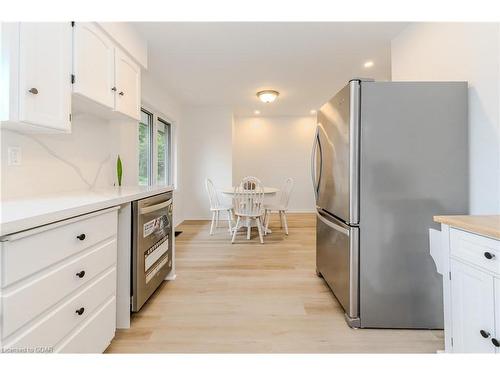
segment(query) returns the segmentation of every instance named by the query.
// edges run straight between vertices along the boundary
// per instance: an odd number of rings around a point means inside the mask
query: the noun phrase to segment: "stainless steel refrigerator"
[[[351,327],[396,328],[443,328],[442,282],[429,253],[428,229],[436,226],[431,218],[438,214],[463,214],[468,212],[468,167],[467,82],[382,82],[352,80],[318,111],[317,126],[312,156],[312,178],[316,197],[317,215],[316,255],[318,276],[322,276],[343,308],[347,322]]]

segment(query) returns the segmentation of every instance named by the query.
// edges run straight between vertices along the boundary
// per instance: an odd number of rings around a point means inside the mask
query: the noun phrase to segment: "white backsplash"
[[[113,186],[116,180],[116,158],[119,152],[124,165],[124,184],[135,184],[137,180],[137,127],[135,121],[112,122],[88,115],[73,115],[72,134],[50,134],[46,135],[23,133],[1,129],[1,200],[73,190],[88,189],[96,187]],[[8,166],[8,147],[19,147],[21,151],[21,164]]]

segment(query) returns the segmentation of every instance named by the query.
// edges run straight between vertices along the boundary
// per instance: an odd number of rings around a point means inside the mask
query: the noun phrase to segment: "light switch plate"
[[[11,166],[16,166],[21,165],[21,148],[17,146],[9,146],[8,149],[8,165]]]

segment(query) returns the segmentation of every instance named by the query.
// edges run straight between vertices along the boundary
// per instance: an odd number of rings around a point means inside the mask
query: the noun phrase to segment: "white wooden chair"
[[[265,234],[268,234],[268,229],[270,217],[272,212],[276,212],[279,213],[280,217],[281,228],[285,228],[286,235],[288,235],[288,226],[286,214],[290,197],[294,184],[294,180],[291,178],[286,178],[283,188],[280,192],[277,200],[275,204],[265,205]]]
[[[221,211],[226,211],[227,215],[229,231],[231,232],[232,228],[233,208],[229,205],[224,205],[220,203],[218,195],[215,187],[212,181],[208,177],[205,182],[206,188],[208,194],[210,207],[210,211],[212,212],[212,219],[210,229],[210,235],[213,235],[214,231],[214,224],[216,229],[218,226]]]
[[[264,190],[260,181],[254,177],[244,177],[239,186],[234,189],[233,199],[234,213],[237,218],[236,225],[233,230],[232,243],[234,243],[238,229],[242,226],[241,219],[245,220],[245,224],[247,228],[247,239],[250,239],[251,229],[251,221],[255,220],[258,231],[261,244],[264,244],[263,235],[263,227],[264,223],[262,219],[264,214]]]

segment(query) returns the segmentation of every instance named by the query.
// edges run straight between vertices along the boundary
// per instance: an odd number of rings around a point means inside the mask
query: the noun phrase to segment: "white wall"
[[[469,82],[469,112],[470,214],[491,214],[500,212],[500,130],[499,117],[500,95],[500,24],[448,23],[420,23],[411,25],[401,32],[392,42],[392,80],[427,80],[431,81],[442,80],[464,80]]]
[[[286,177],[292,177],[295,183],[290,202],[290,211],[314,211],[314,192],[312,187],[310,169],[310,159],[315,127],[315,117],[245,117],[235,118],[233,133],[233,183],[237,184],[245,176],[252,175],[259,178],[265,186],[281,187]]]
[[[209,205],[204,183],[205,179],[209,176],[218,187],[231,186],[232,182],[232,125],[233,119],[231,109],[218,107],[183,107],[183,113],[180,140],[180,159],[179,168],[181,172],[181,183],[184,191],[183,202],[183,211],[184,219],[210,219]]]

